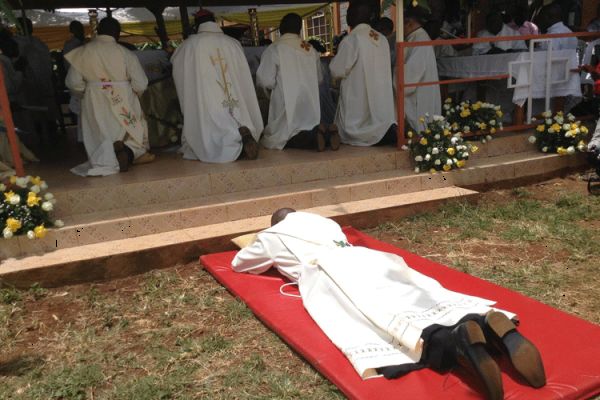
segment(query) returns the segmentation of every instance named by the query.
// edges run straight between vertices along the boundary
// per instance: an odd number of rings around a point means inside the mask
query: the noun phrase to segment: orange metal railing
[[[600,38],[600,33],[594,32],[573,32],[575,33],[532,35],[508,36],[477,38],[453,39],[443,39],[415,42],[408,42],[402,41],[396,43],[396,97],[398,130],[397,131],[397,141],[399,150],[407,142],[404,133],[405,129],[404,94],[404,88],[435,85],[442,85],[490,80],[507,79],[509,74],[495,75],[482,77],[455,79],[441,80],[430,82],[404,83],[404,49],[411,47],[428,46],[451,45],[483,43],[506,41],[564,38],[572,37],[593,39]],[[533,125],[519,124],[508,127],[512,131],[528,129]]]
[[[25,174],[22,159],[20,154],[18,140],[16,135],[15,128],[10,107],[10,104],[5,85],[4,74],[2,68],[0,68],[0,111],[6,128],[7,136],[11,149],[14,167],[17,175],[20,176],[24,176]]]

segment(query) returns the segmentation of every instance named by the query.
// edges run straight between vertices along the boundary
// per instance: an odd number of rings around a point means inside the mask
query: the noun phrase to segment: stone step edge
[[[54,287],[87,282],[120,278],[174,265],[178,263],[196,260],[199,255],[234,249],[229,239],[236,236],[265,229],[270,224],[270,216],[262,216],[242,220],[127,239],[64,249],[40,256],[32,256],[19,259],[10,259],[0,263],[0,286],[9,286],[26,288],[37,282],[44,287]],[[442,202],[459,198],[473,200],[479,195],[476,191],[454,186],[424,191],[312,208],[304,210],[332,218],[342,225],[352,225],[358,228],[371,227],[389,219],[402,217],[434,209]]]

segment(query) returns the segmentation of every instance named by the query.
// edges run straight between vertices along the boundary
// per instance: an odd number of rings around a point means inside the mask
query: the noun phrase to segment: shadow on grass
[[[0,361],[0,376],[22,376],[44,364],[44,359],[38,356],[26,355],[20,355],[4,361]]]

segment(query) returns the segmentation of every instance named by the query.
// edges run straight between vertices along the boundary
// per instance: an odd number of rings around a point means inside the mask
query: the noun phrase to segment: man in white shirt
[[[498,12],[492,12],[486,16],[486,29],[483,30],[477,33],[477,37],[482,38],[512,36],[520,36],[519,32],[511,28],[507,25],[503,23],[502,15]],[[527,46],[525,42],[521,40],[515,40],[511,41],[490,42],[482,43],[477,43],[473,45],[473,55],[490,54],[509,51],[523,51],[527,50]]]
[[[185,159],[200,160],[205,162],[220,163],[235,161],[243,154],[249,159],[256,159],[258,155],[258,140],[263,129],[263,122],[249,66],[241,46],[237,40],[225,35],[215,21],[214,15],[205,9],[196,14],[197,34],[192,35],[179,46],[172,58],[174,80],[184,119],[181,151]]]
[[[539,26],[542,33],[548,34],[573,33],[562,21],[562,9],[559,3],[553,3],[544,7],[543,7],[538,16]],[[565,38],[557,38],[551,39],[552,49],[554,51],[560,50],[577,49],[578,41],[577,37],[567,37]],[[548,49],[548,43],[544,42],[540,47],[542,49]]]
[[[364,379],[383,375],[391,379],[412,370],[428,367],[442,371],[458,365],[466,368],[485,386],[488,399],[501,399],[503,394],[500,370],[484,347],[486,341],[506,351],[513,365],[530,386],[539,387],[545,385],[545,373],[539,353],[533,344],[517,332],[515,325],[510,319],[515,314],[491,308],[493,301],[449,291],[434,280],[410,268],[400,256],[349,244],[339,225],[331,220],[311,213],[296,212],[292,209],[281,209],[273,214],[271,227],[257,234],[256,239],[237,253],[231,265],[235,271],[260,274],[274,267],[293,282],[297,282],[304,306],[316,323],[349,360],[359,375]]]
[[[279,28],[281,36],[276,42],[268,47],[263,54],[256,74],[257,86],[270,93],[270,101],[268,123],[264,130],[261,142],[265,148],[281,150],[285,147],[294,148],[310,148],[324,151],[328,140],[333,151],[339,149],[340,139],[335,128],[328,134],[326,125],[321,123],[319,92],[319,84],[323,78],[321,73],[320,56],[312,46],[300,38],[302,19],[298,14],[290,13],[283,17]]]
[[[369,26],[371,11],[368,5],[360,4],[350,4],[347,13],[347,21],[352,30],[340,43],[337,54],[331,62],[330,67],[331,74],[334,79],[341,79],[339,101],[335,120],[343,143],[359,146],[369,146],[388,141],[395,142],[396,131],[389,44],[385,37]]]
[[[148,153],[148,135],[146,123],[138,97],[146,90],[148,80],[138,60],[132,52],[126,49],[117,42],[120,35],[120,23],[112,18],[105,18],[98,24],[98,36],[92,41],[69,52],[65,57],[71,66],[66,78],[66,85],[74,94],[83,98],[81,104],[81,119],[83,140],[89,161],[72,169],[73,173],[83,176],[102,176],[127,171],[130,164],[153,161],[154,156]]]

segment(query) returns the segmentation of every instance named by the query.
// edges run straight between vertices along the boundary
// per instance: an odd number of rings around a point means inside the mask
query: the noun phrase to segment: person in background
[[[495,11],[490,13],[486,17],[486,29],[478,32],[476,37],[483,38],[512,36],[519,36],[519,32],[511,28],[503,22],[503,18],[500,12]],[[527,46],[525,42],[521,40],[514,40],[512,41],[489,42],[477,43],[473,45],[473,55],[492,54],[500,53],[510,51],[516,51],[527,50]]]
[[[391,61],[392,69],[395,67],[396,57],[396,34],[394,28],[394,24],[391,19],[386,17],[381,17],[375,25],[374,29],[383,34],[387,39],[389,44],[390,50],[390,57]]]
[[[82,23],[76,20],[69,23],[69,32],[71,33],[71,37],[64,43],[63,50],[63,56],[67,54],[72,50],[76,48],[85,44],[85,36],[84,27]]]
[[[517,7],[513,15],[513,25],[508,25],[510,26],[518,31],[520,35],[539,35],[539,29],[537,25],[527,19],[527,9],[523,7]]]
[[[441,38],[441,34],[442,22],[438,20],[429,20],[422,26],[432,40],[436,40]],[[457,56],[457,52],[453,46],[447,45],[436,45],[438,46],[433,46],[436,59],[443,57],[450,57]]]
[[[328,58],[320,57],[320,66],[323,79],[319,84],[319,93],[321,116],[321,122],[330,125],[334,123],[334,121],[336,110],[336,102],[332,93],[331,86],[332,88],[332,81],[329,69],[329,62]],[[312,38],[309,42],[317,52],[323,55],[326,53],[326,47],[318,40]]]
[[[600,32],[600,4],[599,2],[596,12],[596,17],[587,25],[586,30],[589,32]]]
[[[553,3],[543,7],[539,13],[537,22],[541,32],[547,34],[572,33],[572,31],[562,22],[562,6],[558,3]],[[578,39],[575,37],[567,37],[563,38],[555,38],[551,39],[552,47],[553,51],[572,49],[577,49],[578,43]],[[542,49],[548,49],[548,42],[543,42],[540,47]]]

